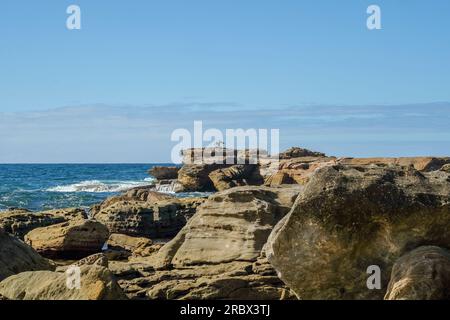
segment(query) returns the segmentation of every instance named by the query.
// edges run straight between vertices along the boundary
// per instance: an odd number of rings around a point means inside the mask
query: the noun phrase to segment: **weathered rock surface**
[[[108,208],[117,203],[140,202],[145,202],[151,204],[161,200],[168,200],[176,198],[171,195],[158,192],[154,191],[152,185],[147,187],[140,187],[131,189],[127,191],[120,195],[109,197],[99,204],[92,206],[90,212],[91,216],[95,216],[99,212],[103,210]]]
[[[118,233],[133,236],[153,238],[164,238],[173,236],[185,225],[187,220],[195,213],[197,207],[206,200],[199,198],[195,198],[179,199],[170,197],[165,200],[152,201],[146,200],[120,200],[110,201],[106,200],[99,210],[95,210],[94,218],[107,226],[111,233]]]
[[[25,236],[25,241],[37,251],[44,256],[52,258],[69,258],[78,259],[100,252],[109,235],[108,229],[102,224],[96,221],[90,220],[74,220],[74,221],[58,224],[33,230]]]
[[[67,284],[67,274],[62,272],[40,271],[24,272],[10,277],[4,280],[0,284],[0,294],[11,300],[120,300],[127,299],[123,291],[110,271],[102,266],[94,265],[82,265],[80,268],[80,289],[70,288]]]
[[[345,158],[339,159],[338,163],[345,165],[359,165],[361,166],[374,164],[387,166],[391,165],[396,165],[406,167],[413,166],[416,170],[425,172],[438,170],[444,165],[450,163],[450,157],[402,157],[400,158]]]
[[[273,226],[286,214],[301,190],[301,186],[288,186],[279,188],[257,187],[239,187],[220,192],[210,197],[199,209],[177,236],[159,250],[149,261],[157,270],[140,273],[142,277],[120,280],[121,285],[130,297],[137,298],[166,299],[289,299],[294,297],[277,276],[272,268],[262,256],[263,248]]]
[[[323,157],[327,156],[324,153],[312,151],[307,149],[305,149],[298,147],[292,147],[279,154],[279,159],[290,159],[302,157]]]
[[[187,164],[180,169],[178,173],[178,181],[182,186],[184,191],[215,191],[214,185],[209,176],[210,173],[214,171],[219,169],[228,167],[227,165],[217,164]]]
[[[450,299],[450,253],[445,249],[439,247],[429,246],[424,246],[416,249],[406,254],[396,261],[393,267],[391,277],[385,299],[390,300],[446,300]]]
[[[46,259],[40,256],[37,252],[20,240],[7,233],[0,228],[0,281],[7,277],[24,271],[45,270],[53,270],[54,266]]]
[[[282,188],[254,187],[238,187],[214,194],[199,209],[197,213],[179,233],[176,237],[162,248],[157,255],[161,258],[159,267],[166,267],[170,265],[177,267],[207,263],[224,263],[234,261],[254,261],[259,255],[273,227],[289,210],[300,190],[299,186]]]
[[[316,172],[296,201],[291,211],[274,229],[267,244],[267,256],[281,278],[302,299],[382,299],[388,283],[393,264],[401,255],[410,250],[423,245],[450,246],[450,183],[449,174],[441,171],[422,173],[412,168],[374,166],[348,166],[338,165],[324,167]],[[378,265],[382,272],[382,290],[367,290],[366,281],[368,276],[366,272],[369,265]]]
[[[61,209],[38,212],[34,212],[24,209],[13,209],[1,212],[0,215],[0,227],[6,231],[22,239],[27,233],[36,228],[43,227],[68,221],[76,219],[85,219],[87,216],[84,210],[76,208],[70,208],[66,209]]]
[[[152,240],[142,237],[133,237],[122,234],[113,233],[115,234],[111,234],[107,242],[108,248],[107,252],[111,255],[121,258],[126,258],[132,255],[142,257],[148,256],[154,253],[159,250],[162,245],[154,244]]]
[[[444,164],[446,165],[442,166],[440,170],[443,171],[450,173],[450,164]]]
[[[180,168],[175,166],[166,167],[164,166],[155,166],[147,172],[158,180],[165,180],[176,179],[178,176],[178,172]]]
[[[310,178],[315,172],[317,170],[322,167],[336,164],[336,158],[330,157],[298,157],[292,159],[282,160],[281,159],[277,168],[272,168],[273,173],[269,171],[265,173],[266,177],[264,185],[275,186],[286,184],[297,184],[304,185],[308,182]]]
[[[256,169],[256,165],[245,164],[243,165],[235,165],[225,168],[218,169],[213,171],[208,175],[213,184],[214,188],[218,191],[222,191],[238,186],[243,186],[248,185],[254,183],[251,180],[253,171]]]

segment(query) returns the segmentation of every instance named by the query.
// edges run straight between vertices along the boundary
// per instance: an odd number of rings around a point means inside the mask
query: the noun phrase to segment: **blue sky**
[[[208,127],[232,126],[236,127],[281,128],[281,146],[300,145],[324,151],[330,154],[359,156],[390,155],[448,154],[450,143],[450,103],[450,7],[448,0],[377,1],[295,0],[274,1],[236,0],[93,1],[81,0],[9,1],[0,4],[0,162],[153,162],[170,160],[170,131],[179,127],[192,128],[192,120],[204,120]],[[65,28],[66,8],[71,4],[80,5],[82,13],[82,30],[70,31]],[[382,11],[382,30],[370,31],[366,28],[366,10],[369,4],[378,4]]]

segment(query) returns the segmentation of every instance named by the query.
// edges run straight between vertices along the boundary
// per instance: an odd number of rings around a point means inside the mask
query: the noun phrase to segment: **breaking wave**
[[[108,192],[122,192],[127,190],[131,188],[138,187],[148,186],[153,184],[155,180],[152,178],[147,178],[141,181],[108,181],[90,180],[84,181],[77,183],[52,187],[45,190],[49,192],[61,192],[63,193],[80,192],[103,193]]]

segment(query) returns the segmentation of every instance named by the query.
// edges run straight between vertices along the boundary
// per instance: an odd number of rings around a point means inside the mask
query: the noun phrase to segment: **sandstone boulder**
[[[160,263],[159,267],[165,267],[169,265],[180,267],[205,263],[214,264],[235,261],[254,261],[259,255],[273,227],[289,210],[300,190],[298,186],[282,188],[254,187],[238,187],[214,194],[200,207],[198,211],[172,241],[167,244],[159,251]]]
[[[118,233],[132,236],[152,238],[164,238],[173,236],[185,225],[187,220],[195,213],[196,207],[202,203],[205,199],[197,198],[184,199],[171,198],[154,202],[144,201],[118,200],[109,205],[103,204],[101,208],[94,214],[94,218],[107,226],[111,233]]]
[[[72,286],[68,286],[68,274],[63,272],[40,271],[24,272],[10,277],[4,280],[0,284],[0,294],[11,300],[122,300],[127,299],[123,291],[110,271],[102,266],[94,265],[84,265],[80,267],[80,286],[78,290],[75,286],[77,281],[69,282]],[[69,275],[74,278],[75,273]]]
[[[147,187],[140,187],[131,189],[127,191],[120,195],[110,197],[105,200],[99,204],[92,206],[90,212],[91,216],[95,215],[102,210],[108,208],[116,203],[139,202],[145,202],[151,204],[161,200],[165,200],[174,199],[175,197],[171,195],[154,191],[154,186],[149,186]]]
[[[164,166],[155,166],[147,172],[158,180],[165,180],[176,179],[178,176],[178,172],[180,168],[175,166],[166,167]]]
[[[253,171],[256,169],[256,165],[242,164],[244,165],[235,165],[225,168],[218,169],[213,171],[208,175],[213,184],[214,188],[218,191],[222,191],[238,186],[244,186],[252,183],[251,179]]]
[[[119,257],[128,257],[132,255],[137,256],[148,256],[157,251],[162,246],[153,243],[153,241],[147,238],[141,237],[133,237],[122,234],[113,233],[115,234],[111,234],[107,242],[108,250],[109,253]]]
[[[385,299],[390,300],[446,300],[450,299],[450,253],[443,248],[430,246],[424,246],[416,249],[406,254],[396,261],[393,267],[391,277]]]
[[[159,250],[157,254],[148,260],[157,270],[137,279],[124,279],[119,282],[130,297],[158,299],[290,299],[295,297],[276,275],[274,269],[262,258],[264,246],[272,228],[289,210],[298,194],[301,190],[301,186],[290,186],[275,188],[246,186],[233,188],[213,195],[204,203],[177,236]]]
[[[219,164],[185,164],[178,172],[178,181],[182,186],[184,191],[215,191],[214,185],[209,176],[210,173],[214,171],[219,169],[228,167],[227,165]]]
[[[40,256],[37,252],[20,240],[7,233],[0,228],[0,281],[7,277],[24,271],[45,270],[53,270],[54,266],[46,259]]]
[[[58,224],[33,230],[25,236],[25,241],[37,251],[44,256],[52,258],[66,258],[79,259],[101,251],[103,246],[107,240],[109,235],[108,229],[102,224],[96,221],[90,220],[74,220],[74,221]]]
[[[385,166],[349,166],[337,165],[320,168],[312,177],[296,201],[291,211],[274,229],[269,239],[266,251],[270,262],[274,267],[283,281],[302,299],[382,299],[388,283],[393,264],[403,253],[423,245],[450,246],[450,183],[449,174],[441,171],[422,173],[411,167]],[[372,265],[378,265],[381,269],[382,290],[367,290],[367,268]]]
[[[0,213],[0,227],[6,231],[22,239],[27,233],[36,228],[43,227],[68,221],[76,219],[85,219],[87,216],[84,210],[76,208],[69,208],[67,209],[61,209],[38,212],[34,212],[23,209],[12,209]]]

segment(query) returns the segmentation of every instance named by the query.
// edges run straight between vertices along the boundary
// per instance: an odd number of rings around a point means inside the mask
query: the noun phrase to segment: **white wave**
[[[66,185],[58,186],[46,189],[46,191],[51,192],[90,192],[94,193],[109,192],[120,192],[125,191],[131,188],[152,185],[154,180],[151,178],[147,178],[142,181],[107,181],[92,180],[84,181],[77,183]]]

